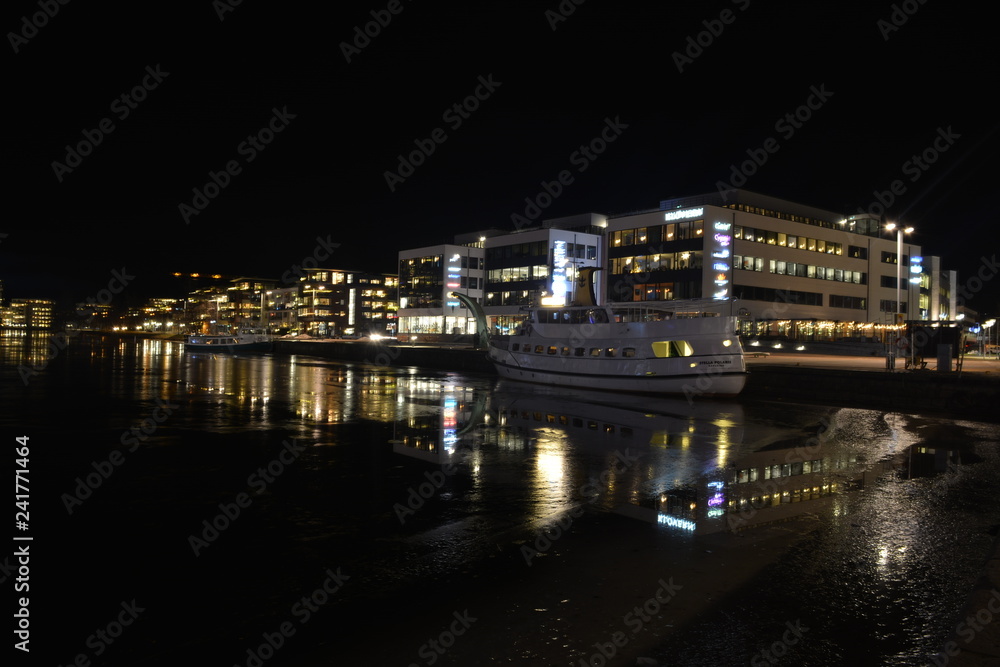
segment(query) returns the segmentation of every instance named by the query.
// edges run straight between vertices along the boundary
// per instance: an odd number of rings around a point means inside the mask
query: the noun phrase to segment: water
[[[498,382],[495,378],[408,368],[378,368],[306,357],[195,355],[167,341],[93,338],[76,339],[24,383],[25,364],[43,365],[48,340],[0,337],[3,437],[30,436],[30,575],[31,649],[53,664],[70,664],[81,654],[95,665],[176,665],[187,659],[228,665],[329,664],[545,665],[634,664],[637,656],[672,665],[749,664],[785,636],[796,640],[778,647],[786,665],[923,664],[947,639],[992,542],[990,529],[1000,523],[997,425],[864,410],[744,401],[696,403]]]

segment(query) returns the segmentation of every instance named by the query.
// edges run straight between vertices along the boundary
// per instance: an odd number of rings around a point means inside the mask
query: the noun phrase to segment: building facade
[[[422,340],[428,342],[453,340],[458,337],[476,334],[476,323],[470,311],[458,300],[451,296],[452,292],[460,292],[482,303],[485,283],[484,264],[484,250],[477,241],[469,245],[445,244],[401,251],[399,255],[398,296],[398,327],[397,336],[400,341]]]
[[[606,237],[608,250],[606,293],[609,301],[653,301],[693,298],[738,298],[744,336],[782,336],[794,339],[876,338],[899,319],[921,319],[920,285],[911,281],[911,258],[920,258],[920,246],[886,231],[880,221],[867,215],[849,216],[741,190],[663,201],[657,210],[609,218]]]
[[[483,236],[486,275],[484,309],[492,331],[504,332],[522,320],[521,307],[539,303],[555,305],[571,304],[577,297],[575,283],[578,270],[585,267],[601,268],[603,259],[605,215],[586,214],[544,221],[541,227]]]

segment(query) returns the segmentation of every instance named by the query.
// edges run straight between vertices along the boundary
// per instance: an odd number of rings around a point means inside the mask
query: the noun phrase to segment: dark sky
[[[661,199],[713,191],[752,151],[767,158],[744,183],[749,190],[847,213],[868,207],[899,181],[887,214],[917,228],[914,240],[960,271],[960,283],[1000,270],[987,262],[997,250],[997,115],[992,101],[997,75],[995,39],[986,16],[948,2],[901,3],[914,13],[893,15],[893,3],[768,3],[746,0],[705,3],[561,2],[574,13],[555,22],[560,3],[462,3],[456,7],[402,0],[399,4],[383,2],[312,5],[243,2],[219,18],[221,3],[67,4],[33,33],[22,21],[40,11],[36,2],[6,5],[7,113],[4,141],[9,207],[0,227],[0,275],[12,296],[83,297],[97,293],[121,266],[137,277],[120,298],[136,298],[168,288],[162,279],[173,270],[276,276],[314,252],[317,235],[342,244],[328,264],[343,268],[394,271],[397,250],[451,240],[453,233],[491,227],[513,229],[512,214],[525,214],[526,201],[565,170],[572,178],[542,217],[655,208]],[[231,161],[239,170],[201,212],[185,220],[179,208]],[[391,191],[384,174],[435,132],[443,142]],[[71,172],[52,167],[103,123],[114,127]],[[994,315],[1000,308],[1000,277],[975,292],[970,304]],[[614,141],[592,159],[573,153],[599,136],[609,120],[618,122]],[[272,121],[278,109],[282,129],[260,151],[245,142]],[[465,119],[447,111],[478,90],[483,98]],[[372,11],[389,22],[357,49],[355,26],[375,32]],[[151,89],[130,109],[120,97],[145,81]],[[782,120],[810,101],[798,126]],[[909,160],[927,150],[935,162],[920,167]]]

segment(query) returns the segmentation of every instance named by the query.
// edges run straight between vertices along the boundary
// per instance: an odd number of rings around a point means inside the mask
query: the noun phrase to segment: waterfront
[[[1000,522],[997,425],[931,416],[748,399],[696,403],[502,383],[487,375],[344,363],[302,356],[236,356],[188,354],[167,340],[76,339],[24,385],[16,367],[42,353],[20,340],[3,339],[3,435],[29,435],[32,443],[32,522],[37,566],[32,584],[35,639],[55,664],[69,664],[81,653],[97,664],[160,665],[193,659],[238,665],[262,664],[485,664],[576,665],[613,651],[612,664],[633,664],[640,655],[671,665],[746,664],[781,638],[788,622],[808,629],[788,648],[788,664],[922,664],[948,640]],[[134,600],[137,618],[112,642],[88,641]]]

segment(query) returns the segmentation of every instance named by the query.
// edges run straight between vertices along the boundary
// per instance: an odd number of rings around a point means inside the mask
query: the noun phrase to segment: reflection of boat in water
[[[494,427],[529,429],[547,427],[561,428],[580,442],[598,441],[602,443],[626,446],[651,446],[667,448],[677,445],[687,447],[698,442],[705,446],[706,463],[715,461],[717,445],[742,442],[743,407],[738,403],[721,401],[692,402],[679,398],[628,395],[588,389],[572,389],[526,385],[522,383],[500,380],[491,394],[487,412]]]
[[[501,377],[551,385],[578,386],[598,389],[691,396],[735,396],[741,392],[746,382],[746,369],[735,316],[718,312],[730,305],[730,301],[693,300],[662,303],[655,306],[638,303],[552,307],[541,306],[525,308],[526,320],[510,335],[488,336],[489,356]],[[479,305],[456,293],[457,297],[481,319]]]
[[[185,341],[185,349],[189,351],[202,351],[226,353],[243,352],[266,352],[272,350],[272,338],[261,330],[241,330],[235,334],[189,335]]]

